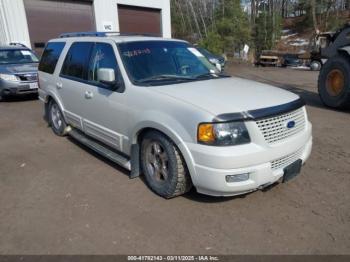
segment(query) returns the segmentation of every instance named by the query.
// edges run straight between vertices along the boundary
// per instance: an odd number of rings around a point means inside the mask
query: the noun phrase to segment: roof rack
[[[130,33],[112,32],[73,32],[71,33],[64,33],[60,35],[59,34],[59,38],[81,37],[100,37],[119,36],[144,36],[159,37],[159,35],[152,34],[138,33]]]
[[[29,48],[27,46],[21,43],[17,42],[10,42],[9,45],[12,46],[20,46],[25,48]]]

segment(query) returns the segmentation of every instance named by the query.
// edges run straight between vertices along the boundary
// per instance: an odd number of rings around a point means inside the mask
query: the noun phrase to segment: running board
[[[113,150],[112,150],[106,146],[105,146],[93,139],[87,136],[79,130],[72,128],[66,133],[84,145],[98,153],[104,157],[121,166],[130,171],[131,169],[131,164],[129,159],[125,157]]]

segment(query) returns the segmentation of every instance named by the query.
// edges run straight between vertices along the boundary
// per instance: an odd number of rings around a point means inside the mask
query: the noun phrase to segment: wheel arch
[[[66,116],[65,116],[63,104],[60,101],[56,96],[54,93],[48,93],[45,97],[44,103],[45,101],[44,110],[44,117],[47,122],[48,120],[48,115],[50,102],[53,101],[58,104],[59,107],[61,111],[65,121],[67,122]]]
[[[339,48],[338,51],[339,55],[344,57],[348,59],[350,63],[350,46],[346,46],[348,47]]]
[[[181,154],[184,160],[192,180],[194,183],[195,177],[195,173],[194,162],[189,150],[182,139],[178,134],[178,133],[170,129],[165,126],[155,122],[148,122],[140,126],[134,131],[131,139],[132,145],[136,145],[140,148],[142,138],[147,132],[154,131],[158,132],[162,134],[171,140],[175,145]]]

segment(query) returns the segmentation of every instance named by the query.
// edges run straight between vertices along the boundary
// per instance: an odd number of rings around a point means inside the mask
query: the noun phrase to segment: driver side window
[[[115,73],[115,80],[119,79],[119,73],[117,61],[115,55],[115,54],[111,45],[106,43],[96,43],[94,46],[91,56],[91,57],[88,70],[88,81],[89,81],[95,84],[102,84],[99,82],[98,75],[98,70],[102,68],[107,69],[113,69]]]

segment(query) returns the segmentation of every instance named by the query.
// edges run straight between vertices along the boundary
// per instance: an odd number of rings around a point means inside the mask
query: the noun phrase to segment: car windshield
[[[119,47],[123,62],[130,78],[136,84],[142,85],[143,84],[154,85],[172,82],[181,82],[202,80],[221,77],[220,73],[198,50],[187,43],[175,41],[142,41],[138,42],[131,42],[119,44]]]
[[[208,57],[210,57],[214,55],[212,54],[207,50],[203,48],[197,48],[202,54]]]
[[[25,49],[10,49],[6,50],[0,50],[0,64],[19,64],[34,63],[38,63],[38,59],[34,53],[29,50]]]

